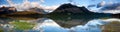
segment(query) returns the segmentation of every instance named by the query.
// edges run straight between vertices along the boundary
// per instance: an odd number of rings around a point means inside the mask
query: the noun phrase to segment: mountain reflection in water
[[[54,21],[50,19],[45,20],[43,23],[39,24],[41,23],[37,24],[37,27],[36,25],[34,29],[37,30],[41,30],[45,32],[101,32],[101,30],[100,25],[104,25],[105,23],[105,22],[101,20],[97,20],[96,18],[96,20],[92,20],[87,23],[88,24],[82,25],[78,25],[74,27],[68,28],[64,28],[60,26]]]
[[[27,19],[24,20],[22,19],[23,20],[19,19],[14,18],[16,19],[12,18],[3,18],[5,17],[2,18],[1,16],[0,21],[0,32],[2,31],[3,32],[102,32],[103,28],[102,30],[102,25],[109,23],[109,20],[112,21],[113,20],[114,22],[114,19],[111,20],[111,19],[103,20],[98,18],[97,20],[97,18],[95,19],[93,18],[92,20],[88,18],[89,19],[84,18],[86,19],[83,18],[79,19],[68,19],[66,20],[67,19],[63,20],[56,19],[58,20],[54,19],[54,20],[47,18],[39,18],[35,19],[37,18],[33,19],[29,19],[25,20]]]

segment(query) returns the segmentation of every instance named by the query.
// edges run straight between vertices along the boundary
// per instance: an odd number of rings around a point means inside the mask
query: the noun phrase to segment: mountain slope
[[[90,13],[90,11],[86,8],[83,6],[84,7],[79,7],[75,5],[73,5],[69,3],[68,4],[64,4],[59,7],[53,12],[51,13]]]
[[[0,7],[0,14],[8,14],[12,13],[17,12],[16,8],[12,7],[8,7],[2,6],[4,7]]]

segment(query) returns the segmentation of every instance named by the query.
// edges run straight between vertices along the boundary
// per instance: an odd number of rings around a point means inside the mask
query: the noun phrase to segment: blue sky
[[[82,6],[87,6],[92,4],[96,4],[102,1],[109,2],[120,2],[120,0],[74,0],[72,1]],[[50,6],[52,5],[56,5],[69,2],[68,0],[44,0],[44,4],[43,2],[42,4]],[[24,1],[22,0],[11,0],[15,3],[22,3]],[[7,0],[0,0],[1,4],[0,2],[0,5],[5,4],[9,4],[5,1]],[[28,0],[31,2],[36,2],[40,0],[38,0]]]

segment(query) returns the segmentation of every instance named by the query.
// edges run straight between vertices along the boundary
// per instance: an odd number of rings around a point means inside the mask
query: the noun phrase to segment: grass
[[[33,28],[35,24],[30,23],[21,21],[17,20],[19,21],[15,21],[11,22],[11,26],[12,25],[16,28],[14,29],[25,30],[32,29]]]
[[[0,28],[0,32],[4,32],[3,29]]]

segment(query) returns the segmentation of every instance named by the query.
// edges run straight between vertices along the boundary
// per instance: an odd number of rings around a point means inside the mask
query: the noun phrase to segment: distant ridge
[[[16,8],[14,7],[8,7],[2,6],[4,7],[0,7],[0,14],[8,14],[12,13],[17,12]]]

